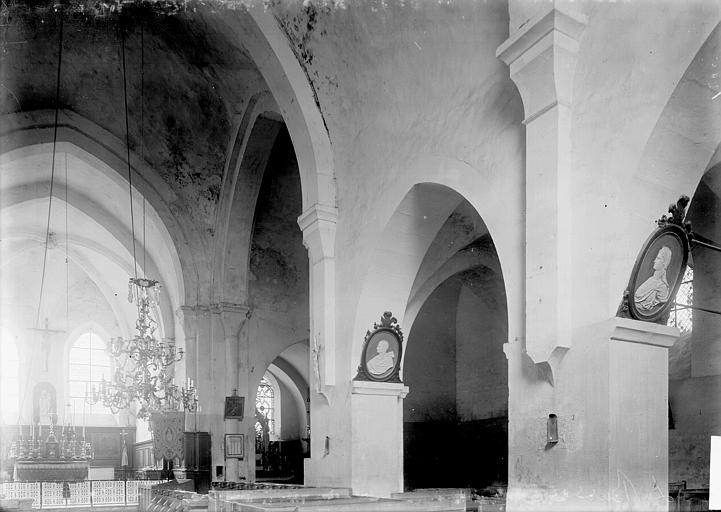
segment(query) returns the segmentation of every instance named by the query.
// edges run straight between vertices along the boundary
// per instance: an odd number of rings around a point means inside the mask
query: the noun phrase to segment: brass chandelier
[[[131,225],[133,249],[133,265],[135,276],[129,278],[128,291],[128,301],[137,305],[136,335],[130,339],[116,338],[111,340],[109,350],[115,361],[115,369],[111,380],[107,382],[103,376],[98,389],[94,386],[85,398],[90,405],[100,402],[114,413],[129,408],[133,401],[139,406],[136,416],[146,420],[152,412],[185,410],[191,412],[197,412],[197,391],[191,378],[187,378],[184,387],[178,387],[174,382],[174,364],[182,360],[184,353],[182,348],[177,348],[172,340],[165,341],[155,338],[157,323],[151,311],[159,306],[161,284],[156,280],[138,276],[135,246],[136,242],[133,209],[132,174],[131,170],[126,77],[125,66],[125,35],[121,28],[122,64],[125,108],[126,138]],[[145,223],[145,213],[143,207],[143,223]],[[141,30],[141,48],[143,47]]]
[[[184,353],[182,348],[176,349],[174,342],[158,340],[155,336],[157,322],[152,318],[151,308],[159,305],[160,287],[159,282],[151,279],[130,277],[128,300],[137,304],[138,316],[136,323],[137,334],[133,338],[125,339],[119,337],[111,340],[110,351],[115,360],[115,371],[111,381],[102,380],[99,389],[93,388],[88,398],[89,403],[101,402],[114,413],[129,407],[134,400],[140,406],[136,416],[147,419],[152,411],[187,410],[194,413],[197,409],[197,391],[192,380],[187,378],[185,387],[178,387],[173,381],[174,375],[173,364],[182,360]]]

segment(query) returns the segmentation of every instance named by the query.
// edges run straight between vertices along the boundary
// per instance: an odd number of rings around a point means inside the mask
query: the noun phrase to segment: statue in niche
[[[654,273],[638,287],[634,295],[634,302],[637,309],[641,311],[649,311],[659,304],[667,302],[670,295],[670,289],[668,284],[666,272],[672,257],[672,250],[667,246],[663,246],[659,251],[654,261],[653,266]]]
[[[388,340],[383,339],[378,342],[376,349],[377,354],[367,362],[366,366],[371,373],[375,375],[379,375],[385,372],[389,369],[393,367],[395,355],[393,351],[388,351],[389,345]]]
[[[35,423],[46,424],[55,423],[57,419],[56,398],[55,388],[49,383],[45,382],[36,385],[33,394],[33,417]]]

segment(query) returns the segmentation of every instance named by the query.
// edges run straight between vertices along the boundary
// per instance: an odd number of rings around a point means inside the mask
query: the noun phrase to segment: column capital
[[[303,214],[299,216],[297,222],[303,233],[303,240],[304,244],[310,253],[312,262],[315,263],[324,259],[334,257],[334,253],[336,226],[338,215],[338,208],[316,203],[306,210]]]
[[[553,8],[531,20],[499,46],[495,55],[509,65],[511,77],[519,89],[523,100],[526,118],[523,122],[528,123],[548,110],[558,104],[570,106],[572,95],[572,87],[580,38],[587,23],[587,18],[583,15]]]

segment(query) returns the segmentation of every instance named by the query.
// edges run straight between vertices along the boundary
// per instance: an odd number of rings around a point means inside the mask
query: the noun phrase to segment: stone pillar
[[[613,328],[610,338],[609,353],[609,492],[612,510],[668,511],[668,349],[679,338],[679,331],[675,328],[627,319],[616,318],[611,321]]]
[[[177,320],[183,330],[184,336],[185,355],[184,357],[185,377],[192,378],[196,385],[199,390],[198,353],[198,347],[197,324],[196,310],[188,306],[181,306],[176,312]],[[185,427],[186,431],[192,430],[197,427],[198,414],[202,413],[202,406],[200,410],[186,415],[186,422]]]
[[[305,483],[310,484],[332,481],[337,484],[342,482],[328,478],[334,473],[339,474],[337,464],[341,454],[337,445],[331,456],[326,448],[326,439],[339,441],[344,436],[337,433],[334,427],[334,418],[339,412],[331,407],[332,397],[336,381],[335,270],[335,239],[337,216],[337,208],[315,204],[299,217],[298,223],[303,232],[304,244],[309,251],[310,277],[310,329],[309,333],[310,355],[309,362],[311,458],[305,460]]]
[[[520,91],[525,111],[526,143],[526,353],[552,384],[560,360],[571,345],[571,317],[568,313],[572,308],[571,278],[572,226],[571,108],[573,83],[578,47],[578,40],[586,25],[584,16],[560,9],[553,3],[549,3],[545,11],[537,13],[537,6],[529,6],[535,15],[498,48],[497,56],[510,66],[510,75]],[[516,7],[525,8],[524,2],[515,2]]]
[[[240,342],[242,328],[249,316],[249,309],[246,305],[227,303],[221,303],[210,306],[182,306],[178,314],[181,315],[186,338],[186,375],[195,380],[199,398],[199,409],[196,415],[188,414],[186,420],[186,428],[209,432],[211,436],[212,473],[215,480],[215,466],[224,466],[224,480],[235,481],[241,476],[251,480],[254,476],[254,460],[225,459],[224,448],[224,437],[226,433],[242,433],[248,418],[247,378],[242,380],[239,375],[243,368],[247,368],[248,350],[246,336],[244,348]],[[245,418],[242,423],[238,420],[224,420],[224,397],[230,395],[233,389],[238,389],[239,396],[246,396]],[[246,383],[244,387],[240,385],[241,381]],[[245,361],[245,367],[242,366],[241,361]]]
[[[250,406],[248,380],[249,350],[247,336],[240,336],[243,327],[250,316],[250,310],[246,305],[223,302],[213,306],[212,311],[219,316],[223,334],[222,341],[224,349],[221,353],[224,363],[224,372],[216,377],[216,394],[213,399],[218,404],[219,424],[223,426],[223,431],[218,433],[212,442],[214,455],[223,456],[225,467],[225,480],[230,481],[239,481],[241,477],[249,481],[254,480],[255,461],[249,455],[242,459],[225,459],[224,448],[225,434],[245,433],[245,426],[251,419],[254,408]],[[245,397],[245,408],[243,420],[233,419],[224,420],[224,406],[225,396],[230,396],[235,388],[239,396]],[[252,439],[246,439],[246,452]],[[215,374],[218,369],[217,365],[211,372]]]
[[[199,305],[181,307],[176,314],[181,317],[185,335],[186,350],[185,354],[186,364],[186,376],[194,379],[198,393],[198,412],[186,416],[186,428],[190,428],[211,433],[211,439],[213,465],[223,465],[222,455],[219,460],[216,447],[218,432],[217,425],[221,424],[218,420],[217,404],[214,399],[216,383],[214,377],[214,372],[210,370],[215,366],[214,355],[220,349],[220,343],[214,343],[214,336],[217,336],[218,328],[208,306]]]
[[[309,253],[310,267],[310,340],[311,349],[315,348],[320,352],[317,364],[311,351],[311,380],[318,391],[325,386],[334,386],[336,378],[335,343],[335,258],[334,254],[337,214],[336,208],[316,204],[301,215],[297,221],[303,233],[303,242]]]
[[[505,350],[509,358],[509,482],[506,510],[613,510],[666,511],[668,506],[668,349],[680,335],[676,328],[629,319],[613,318],[579,331],[561,370],[556,389],[541,381],[530,382],[522,377],[523,367],[522,348],[516,344],[507,344]],[[557,415],[558,443],[550,443],[547,438],[547,423],[550,412]]]
[[[352,479],[351,484],[354,494],[390,497],[391,493],[403,491],[403,400],[407,394],[409,388],[401,383],[354,381],[352,385],[351,403],[352,415]],[[428,468],[433,472],[439,468]]]

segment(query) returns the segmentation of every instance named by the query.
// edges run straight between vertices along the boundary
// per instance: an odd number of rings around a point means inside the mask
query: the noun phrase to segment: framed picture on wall
[[[402,356],[402,348],[403,334],[391,312],[385,311],[381,317],[381,324],[375,323],[373,330],[367,332],[364,341],[358,373],[354,380],[364,380],[388,382],[400,382],[399,373]]]
[[[633,318],[644,321],[655,322],[667,318],[668,312],[673,305],[675,296],[681,283],[686,268],[689,251],[689,243],[687,235],[682,227],[675,225],[668,225],[655,231],[646,242],[635,263],[628,286],[629,294],[629,310]]]
[[[225,434],[225,458],[233,458],[244,459],[244,434]]]
[[[224,419],[237,419],[242,420],[244,416],[244,397],[239,396],[236,394],[236,390],[233,390],[233,395],[225,397]]]

